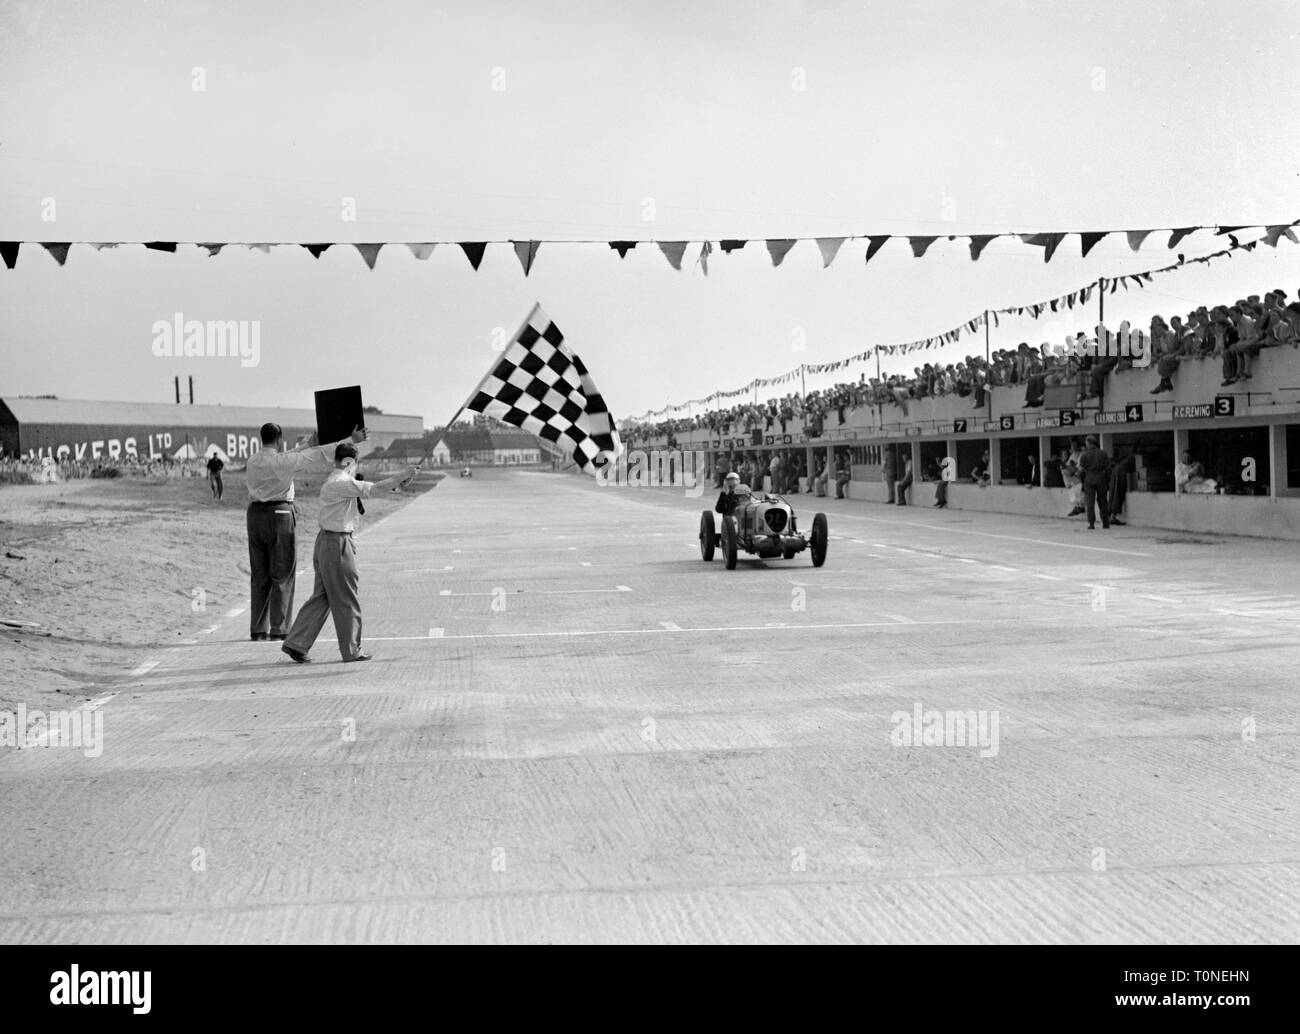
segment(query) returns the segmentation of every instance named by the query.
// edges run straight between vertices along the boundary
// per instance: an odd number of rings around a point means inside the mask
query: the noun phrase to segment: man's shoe
[[[1116,519],[1112,519],[1111,522],[1112,525],[1121,526],[1126,526],[1126,522],[1122,520]]]
[[[287,633],[271,633],[269,637],[270,641],[283,641],[287,639]]]
[[[361,652],[351,658],[344,658],[345,663],[350,662],[367,661],[373,658],[371,654]]]
[[[1074,507],[1067,515],[1067,517],[1072,517],[1084,513],[1084,508],[1080,507]]]
[[[1102,526],[1103,530],[1107,530],[1111,527],[1109,523],[1103,523]]]
[[[286,646],[282,646],[282,652],[289,656],[295,663],[302,664],[311,663],[310,658],[306,655]]]
[[[268,641],[268,633],[251,633],[250,638],[251,641]]]
[[[1088,524],[1087,527],[1088,530],[1095,530],[1095,525],[1093,524]]]

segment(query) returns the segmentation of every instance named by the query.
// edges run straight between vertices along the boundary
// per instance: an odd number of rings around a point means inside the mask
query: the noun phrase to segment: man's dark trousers
[[[1128,475],[1126,470],[1117,467],[1112,471],[1110,491],[1110,517],[1118,516],[1123,512],[1126,499],[1128,484]]]
[[[1086,517],[1089,526],[1093,526],[1095,522],[1095,510],[1099,508],[1103,528],[1109,528],[1110,515],[1107,496],[1107,487],[1105,481],[1094,481],[1090,479],[1085,481],[1084,490]]]
[[[251,588],[250,634],[287,635],[293,604],[296,573],[296,513],[292,502],[250,503],[247,513]]]

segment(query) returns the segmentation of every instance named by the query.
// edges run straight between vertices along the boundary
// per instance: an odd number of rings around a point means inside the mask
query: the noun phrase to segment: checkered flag
[[[599,457],[614,458],[623,450],[611,414],[581,359],[566,345],[560,330],[536,304],[509,346],[466,403],[465,409],[491,416],[571,450],[575,464],[593,474]]]

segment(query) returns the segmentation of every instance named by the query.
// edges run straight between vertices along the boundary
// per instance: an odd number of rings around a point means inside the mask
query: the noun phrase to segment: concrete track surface
[[[246,617],[234,613],[197,644],[160,650],[92,706],[103,714],[104,752],[40,746],[0,754],[0,942],[1293,942],[1300,938],[1300,740],[1297,736],[1300,588],[1294,546],[1249,538],[1220,539],[989,515],[913,508],[798,497],[803,526],[822,508],[832,531],[829,560],[701,562],[695,541],[702,499],[671,489],[604,488],[571,475],[481,471],[472,479],[453,478],[358,537],[369,664],[340,664],[333,641],[321,639],[306,667],[246,638]],[[983,718],[984,744],[964,742],[951,722],[940,742],[898,743],[928,711]]]

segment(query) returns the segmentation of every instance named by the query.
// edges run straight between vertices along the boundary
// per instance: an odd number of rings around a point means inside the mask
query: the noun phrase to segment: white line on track
[[[1030,543],[1061,548],[1067,548],[1145,558],[1150,558],[1153,554],[1143,552],[1105,547],[1084,545],[1079,543],[1034,539],[1021,536],[1005,535],[948,525],[935,525],[919,522],[890,520],[849,513],[836,514],[836,517],[854,520],[863,520],[873,523],[902,525],[951,534],[964,534],[1023,543]]]
[[[576,589],[568,590],[532,590],[524,589],[509,591],[505,595],[512,596],[530,595],[541,596],[579,594],[602,594],[630,592],[630,588],[623,586],[617,586],[613,588]],[[445,597],[491,597],[499,594],[493,592],[454,592],[450,590],[440,590],[439,595]]]
[[[445,640],[468,640],[565,637],[588,638],[596,636],[617,636],[659,634],[711,634],[721,632],[750,632],[797,631],[875,628],[893,628],[960,625],[965,624],[997,624],[1015,621],[1023,623],[1021,619],[972,618],[947,620],[902,622],[898,621],[816,624],[802,624],[683,628],[676,629],[657,628],[573,630],[534,632],[512,632],[454,635],[440,637]],[[368,636],[365,641],[427,641],[428,636]],[[323,636],[316,640],[321,643],[336,641],[332,638]]]
[[[882,612],[882,616],[889,618],[900,624],[916,624],[917,622],[913,619],[904,616],[887,613]]]
[[[157,666],[159,662],[158,660],[151,660],[143,663],[129,673],[131,677],[139,677],[145,674]]]

